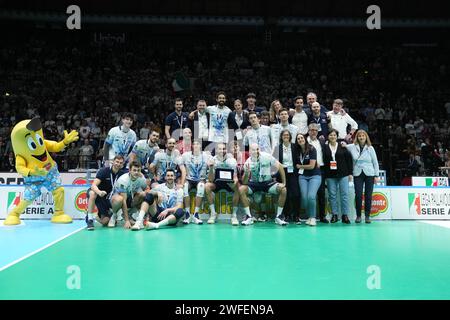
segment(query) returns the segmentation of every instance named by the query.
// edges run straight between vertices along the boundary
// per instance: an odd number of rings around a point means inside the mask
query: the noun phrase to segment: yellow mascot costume
[[[72,218],[64,212],[64,189],[61,185],[61,179],[56,163],[51,157],[49,152],[60,152],[71,143],[78,140],[78,132],[73,130],[69,133],[64,130],[64,139],[60,142],[44,140],[41,121],[38,117],[31,120],[24,120],[18,123],[13,129],[11,135],[11,140],[15,156],[17,172],[24,177],[25,188],[24,197],[20,202],[9,214],[3,225],[16,225],[20,224],[20,215],[35,199],[41,195],[41,187],[44,187],[53,194],[55,211],[51,220],[54,223],[72,223]]]

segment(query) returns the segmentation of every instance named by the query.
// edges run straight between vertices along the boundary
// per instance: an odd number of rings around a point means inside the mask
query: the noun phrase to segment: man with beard
[[[182,112],[183,106],[183,102],[181,98],[175,98],[175,111],[171,113],[166,117],[165,122],[165,131],[166,139],[173,137],[177,142],[182,136],[183,128],[186,128],[188,125],[188,112]]]
[[[149,221],[146,226],[147,230],[159,229],[161,227],[170,225],[175,226],[179,220],[183,218],[185,214],[184,210],[182,209],[183,203],[183,189],[177,189],[175,185],[175,172],[171,169],[167,169],[165,177],[165,183],[159,185],[151,191],[156,201],[149,201],[150,203],[144,201],[141,208],[141,211],[149,213]]]
[[[87,226],[87,230],[94,230],[94,206],[96,206],[98,211],[97,217],[102,225],[106,226],[110,220],[111,214],[110,215],[112,193],[114,185],[118,178],[129,171],[123,168],[124,162],[123,156],[117,155],[114,159],[111,167],[106,167],[102,168],[98,171],[94,180],[91,186],[87,191],[88,201],[88,207],[86,219]]]
[[[180,177],[179,185],[181,189],[185,181],[186,173],[184,165],[182,164],[180,152],[175,148],[176,142],[174,138],[168,138],[165,151],[161,151],[156,154],[154,159],[149,168],[150,172],[154,175],[152,186],[153,189],[157,184],[161,184],[165,182],[165,177],[167,169],[172,169],[176,174],[176,178]]]
[[[313,124],[317,124],[318,126],[317,127],[318,131],[317,136],[321,141],[325,141],[327,139],[328,135],[328,119],[326,114],[322,112],[321,111],[320,105],[318,102],[314,102],[311,106],[312,113],[308,115],[308,125]]]
[[[153,162],[155,155],[159,150],[158,142],[159,140],[159,133],[155,131],[152,131],[149,136],[147,141],[145,139],[137,141],[132,150],[129,157],[130,162],[137,160],[141,165],[143,169],[143,173],[145,177],[151,179],[152,177],[149,171],[149,165]]]
[[[208,178],[209,182],[205,186],[205,190],[211,214],[208,224],[214,224],[217,218],[217,214],[215,210],[213,192],[217,192],[221,190],[225,190],[229,192],[233,192],[233,201],[232,199],[233,210],[231,220],[232,225],[237,226],[239,223],[237,219],[237,213],[239,202],[237,167],[237,163],[231,154],[228,154],[225,144],[219,143],[217,146],[217,151],[215,156],[208,162],[209,170]],[[228,175],[230,176],[225,180],[223,175]]]
[[[208,141],[214,143],[215,146],[218,143],[228,143],[229,138],[228,135],[228,119],[229,115],[232,111],[225,105],[226,101],[226,96],[224,92],[219,92],[216,96],[216,100],[217,104],[213,106],[208,106],[205,110],[206,113],[209,114],[209,132]],[[194,119],[196,113],[198,113],[198,110],[194,110],[189,116],[190,120]]]

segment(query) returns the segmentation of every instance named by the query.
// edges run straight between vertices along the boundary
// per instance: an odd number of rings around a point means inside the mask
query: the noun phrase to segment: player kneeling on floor
[[[123,168],[124,162],[124,157],[120,155],[116,155],[112,163],[111,167],[106,167],[99,170],[91,186],[87,191],[88,201],[88,208],[86,218],[87,230],[94,230],[94,206],[96,206],[98,211],[97,217],[99,222],[104,226],[107,226],[110,220],[111,215],[110,211],[111,207],[111,200],[113,188],[115,183],[119,177],[128,172],[127,168]]]
[[[141,164],[136,161],[130,162],[129,168],[130,172],[121,176],[114,185],[114,189],[111,204],[113,213],[108,223],[108,227],[115,227],[119,216],[118,210],[122,209],[124,224],[124,228],[129,229],[131,228],[131,223],[129,213],[128,214],[129,209],[135,209],[139,210],[146,195],[147,183],[141,172]],[[138,222],[142,215],[142,222],[145,215],[140,210],[139,215]]]
[[[161,227],[169,225],[174,226],[176,225],[178,221],[184,217],[185,213],[183,209],[183,189],[177,189],[175,183],[175,171],[169,168],[166,172],[165,180],[166,182],[157,186],[151,190],[151,194],[157,195],[152,204],[149,204],[151,201],[144,201],[143,206],[144,210],[148,205],[149,221],[146,226],[147,230],[157,229]]]

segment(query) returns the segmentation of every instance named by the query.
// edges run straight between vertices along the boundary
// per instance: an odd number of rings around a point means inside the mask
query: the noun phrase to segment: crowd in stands
[[[294,108],[294,97],[313,91],[317,94],[319,102],[330,110],[334,98],[344,99],[344,107],[361,128],[368,132],[385,170],[400,183],[403,176],[420,175],[436,175],[449,159],[450,111],[448,48],[414,47],[379,43],[351,44],[310,38],[294,43],[280,43],[269,47],[258,41],[201,41],[185,43],[172,40],[160,41],[143,38],[127,40],[124,44],[106,46],[95,44],[85,39],[70,42],[41,37],[32,37],[20,43],[6,43],[0,50],[0,141],[1,171],[14,171],[14,158],[9,137],[12,128],[19,120],[40,116],[43,122],[45,138],[51,140],[62,140],[64,130],[79,130],[80,140],[56,158],[61,171],[78,168],[97,168],[103,156],[102,147],[109,129],[119,124],[123,112],[132,112],[135,116],[133,127],[138,139],[146,139],[151,129],[160,133],[160,145],[165,146],[164,121],[167,115],[174,111],[174,101],[177,96],[183,99],[184,111],[194,111],[198,99],[205,99],[208,105],[214,105],[217,91],[226,91],[228,98],[227,105],[233,110],[232,100],[240,98],[244,103],[247,92],[256,92],[256,105],[269,110],[271,101],[279,99],[283,107]],[[188,86],[181,91],[173,83],[181,75],[188,80]]]

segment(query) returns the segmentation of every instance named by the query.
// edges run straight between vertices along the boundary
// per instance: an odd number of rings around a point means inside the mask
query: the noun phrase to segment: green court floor
[[[130,232],[119,227],[115,229],[98,228],[93,232],[82,230],[38,253],[0,272],[0,299],[289,299],[450,299],[450,229],[417,221],[377,221],[370,225],[341,224],[313,227],[290,225],[282,228],[269,222],[256,224],[248,227],[233,227],[223,222],[213,225],[192,225],[149,231]],[[74,276],[71,267],[79,268],[80,289],[71,289],[67,285]],[[380,289],[369,289],[367,283],[375,276],[372,267],[378,270]]]

